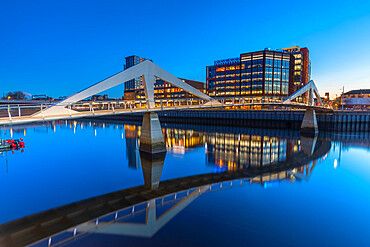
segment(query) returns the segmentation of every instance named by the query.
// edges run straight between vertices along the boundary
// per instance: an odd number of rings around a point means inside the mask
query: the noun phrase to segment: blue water
[[[73,246],[230,246],[236,245],[265,246],[370,246],[369,236],[370,232],[370,142],[369,138],[343,135],[331,135],[325,139],[331,143],[328,153],[304,166],[300,171],[294,170],[287,171],[287,177],[278,179],[272,178],[264,182],[249,181],[240,186],[202,193],[182,209],[151,236],[141,237],[126,231],[115,234],[92,232],[84,237],[67,243]],[[123,123],[63,121],[32,126],[17,126],[0,130],[2,138],[24,138],[26,145],[24,151],[6,152],[0,158],[0,199],[0,223],[4,223],[53,208],[85,199],[144,184],[139,151],[140,127]],[[236,130],[232,128],[212,128],[208,131],[199,131],[196,127],[168,126],[164,131],[168,151],[164,160],[161,181],[200,174],[217,173],[255,166],[267,166],[275,162],[282,162],[302,149],[299,133],[272,131]],[[145,224],[146,210],[122,220],[123,223],[136,223]],[[160,213],[165,215],[178,201],[162,206],[157,203],[157,220]],[[46,239],[38,245],[45,244]]]

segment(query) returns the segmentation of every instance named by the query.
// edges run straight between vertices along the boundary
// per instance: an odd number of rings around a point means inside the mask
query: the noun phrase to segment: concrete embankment
[[[166,123],[181,123],[196,124],[217,125],[241,127],[266,128],[273,128],[299,130],[304,116],[305,111],[289,111],[249,110],[182,110],[180,111],[172,111],[158,112],[159,117],[161,122]],[[353,131],[357,132],[370,131],[370,112],[364,111],[335,111],[337,112],[320,113],[316,113],[318,122],[319,130],[332,131]],[[122,115],[113,115],[101,117],[99,119],[118,119],[135,121],[142,121],[143,113],[136,113],[138,114]]]

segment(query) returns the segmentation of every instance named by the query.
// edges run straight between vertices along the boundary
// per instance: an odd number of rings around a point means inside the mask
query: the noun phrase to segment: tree
[[[16,92],[8,92],[6,96],[8,100],[9,99],[23,99],[25,98],[25,94],[23,92],[19,91],[14,91]]]

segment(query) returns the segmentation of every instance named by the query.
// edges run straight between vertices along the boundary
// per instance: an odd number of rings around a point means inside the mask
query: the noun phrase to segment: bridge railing
[[[228,98],[220,99],[217,101],[208,101],[197,98],[179,98],[155,99],[154,105],[156,110],[166,109],[209,108],[219,107],[228,108],[244,106],[249,107],[255,105],[274,104],[278,107],[280,103],[284,107],[282,99],[266,97],[259,98],[247,97],[232,97]],[[97,113],[103,113],[110,112],[114,113],[126,111],[141,111],[149,110],[149,102],[145,99],[137,100],[120,100],[98,101],[83,101],[70,104],[58,105],[70,109],[70,115],[89,112],[93,115]],[[56,104],[50,103],[43,104],[22,104],[16,105],[12,104],[4,105],[0,105],[0,118],[6,118],[11,122],[16,118],[30,117],[36,113],[44,113],[47,109]],[[306,104],[297,102],[291,102],[290,105],[307,106]]]

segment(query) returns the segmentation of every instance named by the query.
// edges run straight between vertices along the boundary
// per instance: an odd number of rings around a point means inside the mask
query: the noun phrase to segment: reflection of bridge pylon
[[[166,154],[165,152],[160,153],[152,155],[144,152],[140,152],[140,157],[142,168],[145,185],[146,188],[151,189],[157,189],[159,186],[161,176],[165,158]]]
[[[291,171],[289,173],[295,177],[295,178],[299,180],[303,180],[308,181],[310,178],[314,169],[317,164],[317,160],[313,160],[304,166],[298,167],[300,168],[295,168]]]

